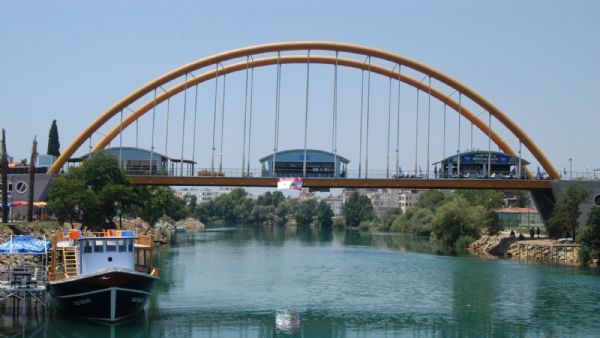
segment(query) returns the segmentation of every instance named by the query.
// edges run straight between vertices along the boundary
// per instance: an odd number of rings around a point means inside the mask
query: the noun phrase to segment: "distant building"
[[[399,207],[402,209],[403,213],[408,209],[414,207],[419,199],[427,190],[399,190],[397,194]]]
[[[281,151],[264,157],[259,160],[262,166],[262,177],[347,177],[347,166],[349,160],[339,155],[320,150],[310,149],[306,149],[306,175],[304,175],[304,149],[296,149]]]
[[[152,151],[140,148],[132,147],[115,147],[101,150],[101,152],[110,154],[120,161],[121,167],[125,170],[127,174],[134,175],[179,175],[182,165],[184,175],[193,176],[195,162],[190,160],[182,159],[174,159],[162,154]],[[67,162],[74,163],[79,163],[90,157],[90,154],[86,154],[78,158],[72,158]]]
[[[328,204],[332,210],[334,214],[334,216],[338,216],[342,214],[343,198],[340,196],[329,196],[327,197],[321,199],[321,200]]]
[[[447,178],[458,177],[458,168],[460,164],[460,176],[468,178],[518,178],[519,168],[518,170],[519,161],[519,157],[514,156],[505,153],[493,151],[472,151],[468,152],[460,153],[460,163],[458,154],[446,158],[434,164],[440,166],[439,172],[436,170],[437,176]],[[527,165],[530,163],[520,158],[521,165]],[[488,164],[491,164],[491,170],[488,176]],[[525,175],[524,171],[521,175]]]
[[[205,187],[187,187],[175,191],[175,195],[179,197],[189,196],[192,195],[196,196],[198,205],[199,204],[207,203],[221,196],[229,193],[235,188],[231,187],[211,187],[213,188]]]
[[[399,207],[398,193],[396,189],[379,189],[375,191],[366,191],[366,196],[369,197],[373,205],[373,207],[377,215],[383,215],[391,209]]]
[[[354,192],[358,192],[358,193],[367,197],[371,200],[374,210],[377,215],[382,215],[391,209],[399,207],[398,200],[398,191],[395,189],[345,189],[340,198],[342,205],[347,201]]]
[[[537,210],[533,208],[504,208],[496,210],[499,217],[500,223],[505,227],[543,227],[544,225],[539,214]]]

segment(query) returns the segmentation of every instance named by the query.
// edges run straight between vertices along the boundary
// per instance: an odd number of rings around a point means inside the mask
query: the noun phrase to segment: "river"
[[[435,337],[549,337],[591,337],[600,335],[600,275],[597,270],[522,263],[506,260],[485,260],[470,256],[450,256],[442,254],[426,240],[402,235],[331,231],[223,227],[195,233],[177,234],[172,245],[158,250],[156,259],[162,275],[145,313],[130,322],[118,325],[104,325],[68,318],[54,311],[42,318],[30,318],[24,327],[3,317],[2,328],[5,335],[83,337],[400,337],[408,336]]]

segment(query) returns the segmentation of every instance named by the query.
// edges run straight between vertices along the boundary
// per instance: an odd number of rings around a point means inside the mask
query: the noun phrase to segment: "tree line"
[[[236,188],[230,192],[222,195],[211,201],[193,207],[193,215],[203,222],[208,223],[247,224],[283,226],[292,222],[299,226],[314,226],[329,227],[333,226],[333,212],[328,204],[324,201],[318,201],[311,199],[301,201],[297,199],[288,199],[279,191],[272,192],[268,191],[255,199],[250,197],[244,189]],[[190,204],[195,205],[195,202]]]
[[[174,195],[170,188],[153,186],[134,186],[125,175],[124,170],[119,167],[118,160],[110,154],[100,152],[94,154],[79,167],[72,168],[65,174],[54,179],[49,190],[48,208],[58,221],[71,223],[80,222],[92,231],[120,227],[122,219],[126,217],[139,217],[153,226],[161,217],[165,216],[176,221],[188,216],[190,212],[185,200]],[[118,219],[119,225],[114,221]]]
[[[420,236],[425,236],[445,247],[457,250],[463,250],[471,243],[480,237],[481,233],[497,234],[502,228],[495,210],[502,206],[504,196],[502,192],[489,190],[460,190],[450,194],[446,194],[438,190],[429,190],[420,196],[414,207],[408,209],[403,213],[400,208],[392,209],[372,223],[371,227],[381,231],[386,231],[408,233]]]

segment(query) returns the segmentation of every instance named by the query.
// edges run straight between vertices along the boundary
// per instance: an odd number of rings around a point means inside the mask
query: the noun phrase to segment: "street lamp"
[[[574,179],[573,178],[572,163],[572,158],[569,158],[570,166],[570,180]]]

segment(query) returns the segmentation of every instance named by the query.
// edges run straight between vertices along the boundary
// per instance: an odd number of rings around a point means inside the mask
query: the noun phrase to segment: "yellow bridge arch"
[[[303,42],[284,42],[259,45],[237,49],[209,56],[179,67],[147,83],[119,101],[105,111],[80,133],[58,158],[49,170],[50,173],[57,173],[64,164],[87,139],[113,117],[134,102],[165,84],[184,75],[205,67],[238,58],[251,56],[264,53],[303,50],[319,50],[352,53],[380,59],[413,69],[440,81],[468,98],[487,111],[508,129],[532,154],[552,179],[559,179],[560,175],[541,150],[522,129],[511,120],[508,115],[470,88],[451,77],[431,67],[406,57],[385,50],[345,43],[317,41],[307,41]],[[218,70],[209,71],[172,87],[141,106],[130,115],[120,124],[114,128],[92,150],[101,150],[124,129],[153,107],[190,87],[218,76],[238,71],[244,70],[248,67],[259,67],[282,63],[307,63],[336,64],[366,70],[401,81],[425,92],[431,91],[431,95],[458,112],[470,121],[484,133],[489,135],[496,145],[503,151],[512,155],[517,155],[494,131],[489,130],[488,125],[469,110],[439,90],[425,85],[413,78],[385,67],[352,59],[317,55],[288,55],[279,57],[268,57],[240,62],[224,66]]]

